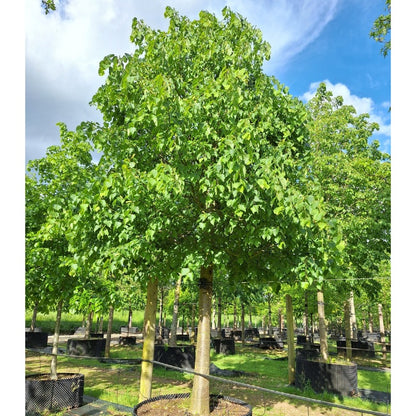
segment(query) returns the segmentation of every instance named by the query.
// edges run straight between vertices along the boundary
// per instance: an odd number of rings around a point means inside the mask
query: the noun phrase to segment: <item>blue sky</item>
[[[264,70],[289,87],[290,93],[304,100],[310,99],[319,83],[325,81],[336,95],[343,95],[345,103],[354,105],[358,113],[369,113],[372,120],[380,123],[380,131],[373,137],[380,141],[382,150],[390,153],[390,57],[384,58],[380,52],[380,45],[368,36],[375,19],[386,10],[384,0],[177,0],[170,1],[162,0],[145,1],[129,0],[73,0],[57,1],[58,11],[45,16],[40,7],[40,0],[26,0],[25,15],[25,53],[26,81],[25,100],[26,114],[25,118],[26,128],[25,138],[26,160],[43,156],[48,146],[59,142],[57,122],[64,121],[71,130],[83,120],[100,120],[100,115],[87,104],[103,80],[97,73],[99,61],[106,55],[112,53],[120,55],[133,50],[129,40],[131,20],[135,17],[141,18],[153,28],[167,29],[167,20],[162,16],[166,5],[170,5],[194,20],[202,8],[221,16],[221,9],[226,5],[243,15],[250,22],[262,30],[264,38],[272,45],[272,59],[264,64]]]

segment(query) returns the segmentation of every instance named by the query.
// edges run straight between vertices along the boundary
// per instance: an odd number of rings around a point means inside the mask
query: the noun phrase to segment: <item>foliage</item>
[[[341,97],[334,97],[326,88],[325,84],[321,84],[317,90],[316,94],[307,105],[312,117],[309,128],[314,159],[311,167],[313,174],[321,185],[321,190],[329,216],[337,220],[342,230],[345,247],[343,252],[344,260],[339,277],[347,280],[348,285],[337,284],[339,288],[343,287],[348,291],[353,281],[347,279],[363,279],[355,281],[355,288],[364,290],[374,294],[380,289],[379,282],[370,278],[377,277],[381,263],[390,259],[390,166],[389,155],[383,153],[378,149],[379,145],[377,141],[370,142],[371,135],[378,126],[368,120],[368,114],[356,115],[356,110],[351,106],[344,105]]]
[[[385,15],[380,15],[375,21],[371,30],[370,35],[374,40],[383,44],[381,52],[385,58],[388,55],[391,49],[390,30],[391,32],[391,0],[385,0],[385,7],[387,14]]]

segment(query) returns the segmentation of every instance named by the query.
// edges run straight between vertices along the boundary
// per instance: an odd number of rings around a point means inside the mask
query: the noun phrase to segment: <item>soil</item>
[[[37,374],[33,375],[26,375],[26,379],[29,380],[51,380],[50,374]],[[71,374],[63,373],[59,374],[58,372],[57,376],[59,380],[68,379],[72,379],[77,374]]]
[[[147,415],[156,416],[189,416],[190,414],[188,410],[190,401],[189,398],[175,398],[175,399],[155,401],[144,405],[137,409],[136,414],[138,416],[143,416]],[[238,404],[219,398],[220,399],[211,400],[210,405],[210,416],[225,416],[223,415],[243,416],[248,413],[248,408]]]

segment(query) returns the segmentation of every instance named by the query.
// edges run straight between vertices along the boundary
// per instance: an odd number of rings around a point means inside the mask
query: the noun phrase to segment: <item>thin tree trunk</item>
[[[271,303],[271,297],[268,297],[268,334],[269,336],[272,335],[272,320]]]
[[[305,306],[304,313],[304,334],[306,336],[308,336],[308,297],[306,292],[304,296],[305,301],[304,308]]]
[[[328,360],[328,353],[327,334],[325,318],[324,303],[324,296],[322,291],[318,291],[317,295],[318,307],[319,326],[320,344],[320,349],[322,358],[326,361]]]
[[[152,278],[148,281],[147,288],[147,297],[144,316],[143,329],[143,336],[144,338],[142,359],[152,361],[154,357],[155,331],[156,323],[157,297],[158,291],[158,281],[156,278]],[[139,402],[151,398],[152,385],[153,363],[145,361],[142,361],[141,368]]]
[[[210,355],[210,325],[212,294],[213,272],[213,265],[206,267],[201,267],[199,289],[199,316],[195,365],[195,372],[202,374],[209,375]],[[204,416],[208,416],[210,412],[209,405],[209,380],[201,376],[194,375],[194,378],[191,399],[191,404],[190,411],[192,415]]]
[[[103,316],[100,317],[99,326],[99,331],[97,332],[102,333],[103,331]]]
[[[279,333],[282,334],[283,330],[283,317],[282,310],[280,307],[278,311],[279,328]]]
[[[245,341],[245,310],[243,301],[241,299],[241,327],[242,333],[241,338],[242,344],[244,347]]]
[[[344,306],[344,315],[345,327],[346,349],[346,356],[347,360],[351,361],[352,359],[352,353],[351,332],[351,328],[350,321],[351,323],[350,314],[350,303],[349,301],[345,301]]]
[[[32,332],[34,332],[36,326],[36,322],[38,307],[38,303],[37,301],[33,309],[32,317],[31,321],[30,330]]]
[[[234,299],[233,306],[233,330],[236,330],[237,328],[237,310],[236,299]]]
[[[177,342],[177,325],[179,309],[179,300],[180,294],[181,280],[181,276],[179,276],[178,281],[177,279],[174,295],[174,301],[172,317],[171,332],[170,338],[169,341],[169,346],[176,346]]]
[[[252,307],[253,306],[249,305],[249,326],[247,327],[251,328],[253,327],[252,318]]]
[[[106,339],[105,350],[105,357],[108,358],[109,358],[110,352],[110,347],[112,331],[113,317],[114,310],[113,306],[110,306],[109,309],[109,313],[108,322]]]
[[[88,314],[88,318],[87,320],[85,333],[84,337],[85,339],[89,339],[90,337],[91,329],[92,325],[93,311],[90,311]]]
[[[129,336],[132,326],[132,308],[130,305],[129,307],[128,321],[127,326],[127,336]]]
[[[286,318],[287,332],[288,354],[288,381],[289,385],[294,384],[295,380],[295,355],[294,332],[294,323],[293,314],[292,297],[288,294],[286,294]]]
[[[371,312],[369,308],[368,312],[369,320],[369,333],[373,333],[373,317]]]
[[[385,337],[385,333],[383,317],[382,304],[378,304],[379,325],[380,333],[380,340],[382,344],[383,360],[385,360],[387,359],[386,348]]]
[[[221,338],[222,324],[221,320],[222,318],[222,311],[221,296],[218,296],[218,323],[217,328],[218,334]]]
[[[211,325],[211,329],[215,330],[216,314],[215,297],[213,294],[212,306],[212,310]]]
[[[57,312],[54,333],[53,344],[52,348],[51,371],[51,379],[53,380],[57,380],[57,358],[58,350],[59,336],[61,319],[62,311],[63,299],[58,302],[57,308]]]
[[[164,293],[163,286],[160,290],[160,294],[159,313],[159,326],[158,324],[159,330],[159,337],[162,341],[163,339],[163,317],[164,299]]]
[[[192,313],[191,320],[191,330],[190,339],[191,343],[194,343],[195,339],[195,304],[192,304],[192,308],[191,315]]]
[[[354,295],[353,291],[350,292],[350,297],[349,301],[350,305],[350,321],[352,338],[353,340],[357,340],[358,339],[357,326],[355,310]]]

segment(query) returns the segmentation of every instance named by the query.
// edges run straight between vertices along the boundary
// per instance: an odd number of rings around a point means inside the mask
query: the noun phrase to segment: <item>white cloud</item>
[[[40,0],[26,0],[25,20],[26,28],[26,123],[27,159],[43,156],[47,146],[58,141],[56,123],[63,120],[70,128],[74,128],[83,120],[99,120],[99,114],[87,105],[104,79],[98,76],[98,66],[102,58],[111,53],[119,55],[132,51],[133,47],[129,40],[132,18],[137,17],[153,28],[166,30],[169,21],[163,17],[166,6],[170,5],[191,19],[198,18],[199,10],[208,10],[220,17],[222,8],[227,5],[233,10],[242,14],[250,22],[262,30],[264,38],[272,45],[272,60],[264,66],[268,73],[286,65],[289,60],[316,38],[334,14],[338,0],[296,0],[248,0],[243,2],[239,0],[149,0],[145,1],[129,0],[57,0],[57,11],[44,15]]]
[[[309,101],[314,96],[319,85],[323,81],[326,85],[328,90],[332,91],[335,97],[338,96],[342,96],[346,105],[352,105],[356,110],[358,114],[368,113],[370,117],[370,121],[378,123],[379,127],[379,130],[374,132],[374,135],[390,136],[391,132],[390,117],[388,111],[388,103],[384,102],[377,106],[371,98],[365,97],[360,97],[351,93],[351,92],[347,86],[341,83],[332,84],[329,80],[320,81],[311,83],[308,91],[303,94],[300,98],[305,101]]]

